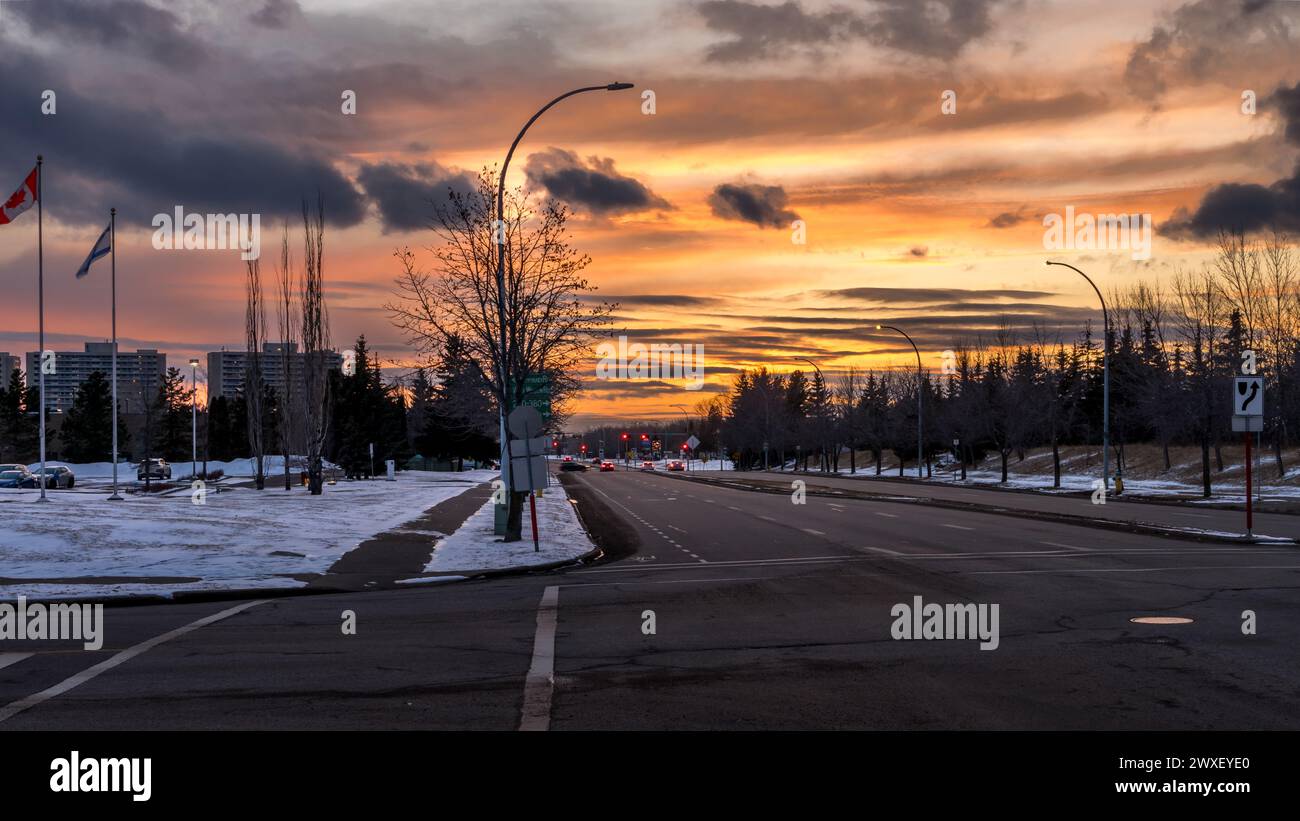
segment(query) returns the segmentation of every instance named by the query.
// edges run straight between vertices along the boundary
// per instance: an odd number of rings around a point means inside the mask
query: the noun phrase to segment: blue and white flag
[[[90,267],[94,262],[110,253],[111,249],[111,223],[101,235],[90,253],[77,272],[76,277],[81,278],[87,275]]]

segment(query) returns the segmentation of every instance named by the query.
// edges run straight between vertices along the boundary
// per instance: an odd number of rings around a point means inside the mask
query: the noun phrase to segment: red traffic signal
[[[642,433],[640,437],[642,441],[645,441],[649,439],[648,434],[647,434]]]
[[[552,445],[554,447],[558,447],[559,443],[558,444],[558,440],[553,440]]]
[[[626,432],[621,434],[621,439],[625,441],[629,438],[629,436]]]
[[[688,450],[688,445],[684,443],[681,446],[681,450],[684,451]]]
[[[587,449],[587,445],[584,443],[580,445],[580,447],[581,451],[585,452]]]

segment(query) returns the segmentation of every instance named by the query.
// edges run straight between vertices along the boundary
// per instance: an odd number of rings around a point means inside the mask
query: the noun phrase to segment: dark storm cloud
[[[153,60],[170,68],[191,68],[208,60],[209,52],[204,43],[187,32],[177,15],[165,8],[137,0],[100,0],[88,3],[75,0],[33,0],[29,2],[6,2],[5,13],[12,13],[44,36],[56,36],[65,46],[91,44],[110,48],[121,53],[144,54]]]
[[[708,0],[695,6],[710,29],[732,35],[732,39],[711,46],[706,54],[709,60],[719,62],[741,62],[777,55],[792,47],[805,46],[824,47],[851,37],[863,37],[867,32],[865,22],[853,13],[837,9],[822,13],[806,12],[798,2],[788,2],[778,5],[764,5],[736,0]]]
[[[524,170],[530,183],[544,187],[550,195],[566,203],[599,215],[609,215],[655,209],[668,209],[672,206],[634,178],[619,174],[615,169],[613,159],[590,156],[585,162],[575,153],[558,148],[553,147],[530,155]]]
[[[432,163],[409,165],[386,162],[363,166],[357,176],[358,182],[377,206],[382,219],[384,232],[413,230],[428,227],[435,203],[447,200],[449,190],[467,194],[476,188],[473,175],[466,172],[449,170]]]
[[[250,15],[249,20],[255,24],[266,28],[277,29],[287,28],[293,21],[301,16],[302,12],[296,0],[265,0],[263,7]]]
[[[1273,59],[1289,60],[1296,47],[1295,33],[1300,22],[1300,4],[1293,2],[1272,2],[1268,0],[1194,0],[1178,7],[1153,28],[1149,37],[1133,47],[1126,65],[1125,80],[1130,92],[1141,99],[1157,104],[1172,83],[1191,83],[1256,76],[1264,63]]]
[[[779,56],[795,50],[817,55],[848,40],[864,40],[876,45],[926,57],[953,58],[966,44],[983,36],[991,30],[990,11],[1000,0],[936,0],[927,3],[914,0],[877,0],[865,11],[836,7],[823,12],[809,11],[793,0],[775,6],[739,0],[707,0],[695,6],[709,29],[726,34],[731,38],[708,48],[707,59],[717,62],[739,62]]]
[[[612,295],[596,293],[587,296],[584,301],[616,303],[622,307],[639,306],[696,307],[706,307],[719,304],[721,300],[715,297],[702,297],[689,295],[667,294],[650,294]]]
[[[1194,211],[1179,209],[1157,230],[1161,235],[1177,238],[1206,238],[1215,236],[1220,230],[1237,230],[1249,232],[1276,227],[1288,231],[1300,230],[1300,163],[1292,174],[1269,185],[1246,183],[1225,183],[1216,186],[1206,193]],[[1289,144],[1300,145],[1300,82],[1293,87],[1280,87],[1264,101],[1263,109],[1275,112],[1280,119],[1284,138]]]
[[[790,222],[799,218],[797,213],[786,209],[787,195],[782,186],[766,186],[758,184],[721,184],[716,187],[708,200],[714,215],[724,219],[746,221],[762,227],[788,227]]]
[[[1015,212],[1003,212],[998,214],[990,219],[986,227],[996,228],[1000,229],[1012,227],[1028,219],[1021,211]]]
[[[157,109],[110,102],[76,93],[69,82],[35,55],[12,48],[0,54],[0,121],[6,125],[6,154],[11,174],[23,172],[27,159],[43,152],[46,161],[44,185],[48,214],[61,222],[101,223],[111,205],[119,208],[119,221],[148,223],[155,213],[171,213],[177,205],[194,212],[248,213],[291,216],[299,214],[303,197],[314,201],[318,193],[324,198],[327,220],[334,225],[354,225],[364,217],[364,203],[358,191],[324,154],[304,146],[283,147],[257,137],[177,124]],[[41,92],[47,88],[57,90],[57,114],[46,116],[40,110]]]
[[[948,302],[966,302],[974,299],[987,300],[1003,298],[1008,299],[1036,299],[1054,296],[1054,292],[1000,289],[959,289],[880,287],[858,287],[842,289],[816,291],[812,293],[819,297],[885,304],[900,303],[927,305]]]

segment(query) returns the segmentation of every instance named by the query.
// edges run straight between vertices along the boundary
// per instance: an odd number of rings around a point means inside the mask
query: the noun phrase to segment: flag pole
[[[39,313],[38,326],[39,341],[38,346],[40,352],[38,356],[39,368],[39,398],[40,474],[38,478],[40,489],[39,501],[47,501],[46,492],[46,421],[45,368],[43,274],[43,156],[38,154],[37,159],[38,250],[38,309]]]
[[[118,491],[118,463],[119,459],[118,446],[118,409],[117,388],[118,384],[117,367],[116,298],[116,273],[115,208],[110,208],[111,283],[112,365],[112,462],[113,493],[108,500],[123,500]]]

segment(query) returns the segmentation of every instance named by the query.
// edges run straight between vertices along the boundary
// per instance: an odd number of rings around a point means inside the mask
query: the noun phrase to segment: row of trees
[[[1104,342],[1089,323],[1072,341],[1038,327],[1030,339],[1019,339],[1004,326],[991,339],[955,343],[948,372],[934,375],[909,368],[874,372],[849,367],[830,385],[820,372],[780,374],[761,368],[740,373],[729,396],[703,401],[696,409],[702,441],[722,440],[741,468],[815,460],[823,469],[838,469],[844,453],[856,471],[854,450],[870,451],[879,474],[885,451],[895,454],[901,470],[916,457],[918,390],[924,404],[923,450],[927,465],[934,454],[955,449],[963,468],[990,453],[1000,455],[1002,480],[1006,482],[1008,457],[1034,447],[1052,447],[1055,484],[1060,485],[1062,445],[1101,442]],[[1232,381],[1251,354],[1267,389],[1265,433],[1279,477],[1286,474],[1284,454],[1300,421],[1300,300],[1296,253],[1287,238],[1277,233],[1254,242],[1235,232],[1220,235],[1214,259],[1198,270],[1178,272],[1168,290],[1158,282],[1140,281],[1110,293],[1111,440],[1116,466],[1123,471],[1127,445],[1152,442],[1162,447],[1166,471],[1171,468],[1170,446],[1192,444],[1200,449],[1203,494],[1210,495],[1213,472],[1223,470],[1222,443],[1231,436]]]

